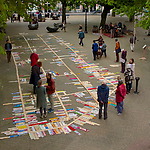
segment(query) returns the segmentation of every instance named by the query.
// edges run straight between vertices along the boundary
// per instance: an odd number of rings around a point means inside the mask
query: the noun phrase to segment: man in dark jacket
[[[93,41],[92,48],[94,60],[96,60],[96,58],[98,50],[98,45],[95,41],[94,39]]]
[[[103,80],[102,85],[98,86],[97,94],[99,105],[99,119],[103,118],[102,117],[102,108],[104,104],[104,120],[108,119],[107,118],[107,109],[108,103],[109,91],[109,87],[107,86],[105,80],[104,82]]]
[[[5,48],[7,56],[7,59],[8,63],[11,62],[11,55],[12,45],[9,40],[6,40]]]

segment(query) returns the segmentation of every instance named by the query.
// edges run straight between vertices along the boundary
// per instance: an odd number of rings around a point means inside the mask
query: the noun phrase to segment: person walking
[[[99,119],[103,118],[102,117],[102,108],[104,105],[104,120],[108,119],[107,118],[107,109],[108,103],[109,91],[109,87],[107,86],[105,80],[104,82],[103,80],[102,85],[98,86],[97,94],[99,105]]]
[[[11,57],[12,45],[10,41],[8,40],[6,40],[5,47],[7,57],[7,61],[8,63],[11,62]]]
[[[117,109],[118,115],[121,115],[123,110],[123,102],[126,95],[126,90],[125,85],[124,85],[122,80],[120,80],[119,79],[118,84],[116,91],[116,97]]]
[[[132,37],[130,37],[130,41],[129,39],[131,51],[134,52],[134,48],[136,41],[136,35],[135,37],[132,33]]]
[[[50,73],[46,73],[47,83],[49,85],[46,86],[46,90],[49,102],[50,102],[51,107],[48,109],[49,113],[54,111],[54,102],[52,96],[53,93],[55,93],[55,82]]]
[[[37,64],[39,57],[37,53],[36,55],[36,49],[33,49],[33,53],[30,55],[31,65],[32,66],[33,66]]]
[[[96,60],[96,58],[98,50],[98,44],[94,41],[96,40],[93,40],[92,49],[94,60]]]
[[[46,118],[46,108],[47,104],[46,97],[46,89],[43,85],[42,87],[42,80],[38,80],[37,86],[36,89],[36,94],[37,104],[37,108],[41,109],[40,110],[41,118],[44,118],[42,117]],[[43,113],[43,109],[44,111],[44,116]]]
[[[124,73],[125,72],[125,68],[127,59],[126,60],[127,54],[127,52],[124,48],[122,51],[120,60],[121,64],[121,73]]]
[[[116,44],[115,48],[116,58],[116,62],[119,62],[119,53],[121,52],[120,43],[118,40],[119,39],[115,39]]]
[[[78,35],[79,40],[80,38],[79,45],[83,45],[81,46],[85,45],[83,44],[83,40],[85,37],[84,32],[81,30],[79,30]]]
[[[101,56],[100,56],[101,58],[104,52],[105,58],[107,57],[106,52],[106,48],[107,46],[103,40],[102,45],[101,52]]]
[[[79,26],[79,30],[82,30],[83,28],[81,24]]]
[[[38,80],[42,79],[40,78],[40,74],[42,74],[42,72],[40,72],[40,67],[42,66],[42,62],[37,62],[37,64],[33,66],[32,66],[31,70],[31,74],[29,84],[33,84],[33,93],[36,94],[35,89],[37,85]]]
[[[126,87],[127,93],[126,91],[127,94],[131,92],[130,91],[132,87],[132,80],[134,79],[133,72],[131,69],[132,68],[126,68],[126,70],[124,74]]]
[[[66,32],[66,26],[64,21],[62,24],[62,26],[61,30],[65,30],[63,31]]]

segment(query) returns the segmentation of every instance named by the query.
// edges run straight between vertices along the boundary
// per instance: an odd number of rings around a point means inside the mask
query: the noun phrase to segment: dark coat
[[[98,86],[97,94],[98,98],[99,103],[101,101],[105,103],[108,103],[109,91],[109,87],[105,84],[100,85],[102,86]]]
[[[124,99],[126,95],[126,88],[124,84],[122,84],[118,86],[116,90],[116,102],[122,102]]]
[[[132,36],[129,41],[132,45],[134,43],[135,45],[136,41],[136,37],[134,36]]]
[[[55,83],[54,79],[50,78],[52,79],[47,79],[48,86],[46,86],[47,95],[48,94],[53,94],[55,91]]]
[[[38,87],[36,87],[37,101],[37,108],[43,107],[41,108],[46,108],[47,104],[46,99],[46,88],[42,86]]]
[[[12,47],[12,44],[10,43],[6,43],[5,46],[5,50],[7,51],[11,51]]]
[[[98,44],[97,43],[93,43],[92,46],[92,50],[96,52],[97,50],[98,52]]]
[[[124,50],[123,52],[122,50],[121,57],[121,58],[125,60],[124,64],[125,62],[126,64],[127,58],[126,60],[127,53],[128,52]]]
[[[40,77],[41,72],[40,71],[40,67],[36,65],[34,66],[32,66],[31,71],[30,81],[29,84],[37,85],[38,80],[42,79]]]

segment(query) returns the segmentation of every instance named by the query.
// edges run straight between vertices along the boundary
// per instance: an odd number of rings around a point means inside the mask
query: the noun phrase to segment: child
[[[38,80],[37,87],[36,87],[37,101],[37,108],[41,108],[40,109],[41,118],[44,118],[42,117],[46,118],[46,108],[47,104],[46,99],[46,88],[42,86],[42,80]],[[44,111],[44,116],[43,113],[43,109]]]
[[[50,73],[46,73],[46,75],[48,86],[46,86],[46,88],[48,99],[50,103],[51,107],[49,110],[48,108],[49,112],[49,113],[54,111],[54,103],[52,97],[52,95],[55,91],[55,82],[52,77]]]

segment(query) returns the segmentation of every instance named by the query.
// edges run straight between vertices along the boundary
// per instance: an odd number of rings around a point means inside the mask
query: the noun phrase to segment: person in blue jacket
[[[104,82],[103,80],[102,85],[98,86],[97,93],[97,95],[98,99],[97,99],[99,103],[99,119],[103,118],[102,117],[102,108],[104,105],[104,120],[108,119],[107,118],[107,109],[108,103],[109,91],[109,87],[107,86],[105,80]]]
[[[98,50],[98,45],[95,41],[94,39],[93,41],[92,48],[94,60],[96,60],[96,58]]]
[[[78,35],[79,40],[80,38],[79,45],[83,45],[81,46],[85,45],[83,44],[83,40],[85,37],[84,32],[81,30],[79,30]]]

